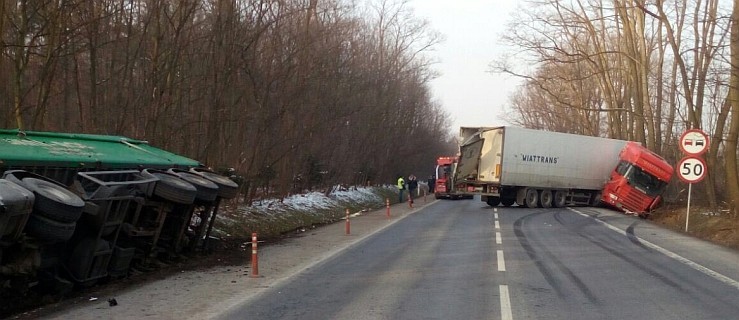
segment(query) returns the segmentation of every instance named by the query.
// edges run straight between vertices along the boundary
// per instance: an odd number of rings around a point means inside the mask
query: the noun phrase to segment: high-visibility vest
[[[403,178],[401,176],[397,181],[397,185],[398,189],[402,190],[403,189],[405,188],[405,183]]]

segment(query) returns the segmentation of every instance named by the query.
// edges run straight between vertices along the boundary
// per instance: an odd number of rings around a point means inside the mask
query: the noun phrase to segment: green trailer
[[[26,284],[24,290],[67,291],[72,284],[91,285],[104,278],[125,277],[132,266],[138,262],[140,270],[146,270],[163,256],[183,258],[183,253],[206,248],[221,199],[235,198],[239,186],[229,179],[210,171],[198,161],[151,146],[145,141],[119,136],[7,130],[0,130],[0,281]],[[20,297],[24,295],[3,289],[1,298]]]
[[[195,160],[153,147],[146,141],[132,139],[121,136],[24,131],[0,129],[0,170],[20,169],[34,172],[66,184],[70,184],[78,172],[91,171],[134,170],[143,168],[164,169],[176,168],[183,169],[202,167],[201,163]]]

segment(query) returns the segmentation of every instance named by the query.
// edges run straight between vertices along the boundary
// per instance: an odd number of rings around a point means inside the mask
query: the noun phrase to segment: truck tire
[[[487,198],[487,204],[491,206],[491,207],[495,207],[499,205],[501,200],[500,197],[495,197],[491,196]]]
[[[531,208],[536,208],[538,205],[539,199],[539,195],[537,190],[535,189],[527,189],[524,203],[526,207]]]
[[[219,196],[225,199],[230,199],[235,198],[238,194],[239,189],[239,185],[235,182],[227,177],[211,172],[200,169],[193,168],[190,171],[195,174],[199,175],[213,182],[218,186]]]
[[[513,198],[503,198],[502,197],[501,202],[504,205],[502,206],[508,207],[512,206],[515,202],[515,199]]]
[[[602,193],[600,192],[596,192],[598,193],[593,194],[591,200],[591,206],[596,207],[598,207],[602,205],[602,200],[601,202]]]
[[[56,184],[40,179],[27,177],[22,179],[24,186],[35,194],[34,209],[35,213],[56,221],[64,223],[75,222],[80,218],[85,205],[84,201],[79,197],[70,191]]]
[[[566,207],[567,194],[565,191],[561,190],[557,190],[554,194],[554,198],[553,205],[556,208]]]
[[[552,206],[553,200],[553,196],[551,190],[545,189],[540,191],[539,196],[539,206],[543,208],[551,208]]]
[[[29,216],[29,218],[25,228],[26,233],[41,240],[52,242],[64,242],[68,240],[72,237],[76,226],[76,222],[59,222],[34,213]]]
[[[191,184],[178,177],[171,174],[156,170],[144,169],[141,174],[148,177],[153,176],[159,179],[155,184],[154,191],[154,195],[169,201],[182,204],[191,204],[194,202],[197,192],[196,188]]]
[[[212,202],[218,197],[219,193],[219,189],[218,185],[210,180],[202,176],[196,174],[169,169],[168,172],[177,176],[191,184],[195,187],[197,191],[196,196],[196,200],[207,202]]]

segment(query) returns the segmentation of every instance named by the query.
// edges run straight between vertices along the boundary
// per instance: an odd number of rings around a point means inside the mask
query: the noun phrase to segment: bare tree
[[[0,24],[3,48],[0,66],[14,66],[5,76],[14,80],[0,85],[0,99],[14,99],[3,112],[3,125],[29,126],[33,129],[121,134],[149,140],[152,144],[202,160],[215,168],[234,167],[250,187],[248,199],[263,191],[284,195],[293,190],[294,178],[305,175],[307,187],[368,180],[389,181],[394,174],[429,165],[440,150],[448,148],[448,115],[432,101],[427,82],[435,76],[427,53],[440,39],[423,20],[415,19],[405,1],[374,0],[367,11],[348,0],[173,0],[27,1],[4,2],[0,9]]]
[[[729,196],[729,203],[735,217],[739,217],[739,186],[739,178],[737,158],[737,145],[739,141],[739,103],[739,6],[735,1],[731,16],[731,29],[730,43],[731,51],[730,55],[731,67],[729,92],[729,99],[732,109],[728,135],[726,141],[725,153],[727,178],[726,185]]]

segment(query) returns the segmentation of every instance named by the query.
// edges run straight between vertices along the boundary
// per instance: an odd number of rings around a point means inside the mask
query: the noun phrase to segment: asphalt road
[[[290,279],[224,312],[222,319],[648,319],[739,319],[739,252],[724,248],[657,227],[646,221],[601,208],[538,209],[500,207],[493,209],[477,199],[439,202],[422,209]]]

